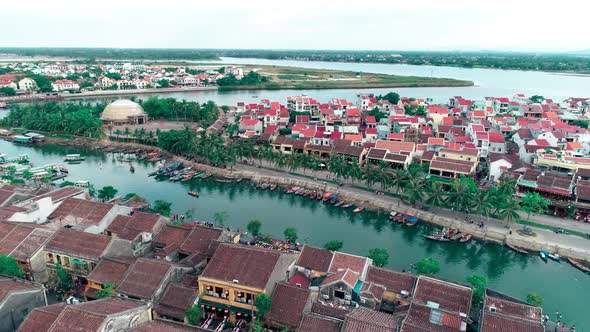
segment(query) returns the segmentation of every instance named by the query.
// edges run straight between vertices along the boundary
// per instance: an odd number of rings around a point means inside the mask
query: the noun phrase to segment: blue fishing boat
[[[415,215],[411,214],[405,214],[404,217],[405,221],[405,225],[408,226],[415,226],[418,222],[419,220]]]

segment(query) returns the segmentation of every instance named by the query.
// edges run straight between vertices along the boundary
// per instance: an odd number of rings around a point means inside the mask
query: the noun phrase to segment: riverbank
[[[463,222],[464,216],[445,209],[439,209],[428,211],[414,208],[405,204],[395,197],[384,195],[377,195],[369,189],[350,185],[339,186],[329,179],[315,178],[309,175],[292,173],[244,164],[238,164],[232,169],[223,169],[198,163],[179,156],[172,155],[156,147],[134,143],[114,142],[108,140],[94,141],[83,139],[71,140],[51,137],[43,144],[56,144],[66,146],[88,147],[97,149],[122,150],[129,151],[135,149],[157,151],[165,155],[168,160],[174,159],[182,162],[196,170],[207,172],[215,177],[230,179],[242,178],[256,182],[263,182],[277,184],[284,189],[292,186],[296,186],[336,193],[344,200],[369,209],[380,210],[387,212],[394,211],[401,213],[412,213],[422,220],[435,225],[455,228],[464,233],[468,233],[479,239],[501,243],[508,243],[532,251],[542,250],[557,253],[564,256],[590,261],[590,241],[577,236],[562,234],[557,234],[550,230],[534,227],[535,235],[531,236],[522,235],[505,227],[502,221],[491,219],[486,221],[486,225],[483,229],[474,224]]]

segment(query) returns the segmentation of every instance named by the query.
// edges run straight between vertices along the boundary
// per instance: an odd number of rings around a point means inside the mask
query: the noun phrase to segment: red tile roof
[[[277,252],[273,251],[244,246],[239,246],[227,244],[220,244],[215,253],[207,265],[200,278],[206,278],[226,282],[232,282],[236,280],[242,285],[264,290],[276,265],[280,258],[281,254]]]
[[[109,283],[117,286],[128,270],[131,265],[135,262],[136,258],[119,257],[121,258],[103,258],[96,266],[93,270],[88,276],[87,279],[94,282],[98,284],[105,284]]]
[[[491,132],[489,134],[489,141],[491,142],[500,143],[504,143],[505,141],[503,134],[499,133]]]
[[[400,332],[428,331],[437,332],[455,332],[460,331],[462,320],[458,314],[454,314],[440,310],[431,308],[420,304],[412,303],[409,311],[404,321]],[[438,312],[440,317],[438,322],[432,322],[432,318],[431,314],[433,311]]]
[[[415,150],[415,143],[411,142],[402,142],[383,140],[377,140],[375,143],[375,147],[381,149],[389,150],[389,152],[399,152],[403,151],[410,152],[414,152]]]
[[[98,224],[113,207],[113,204],[102,203],[73,198],[66,198],[57,209],[52,212],[48,217],[48,220],[60,219],[66,219],[63,223],[80,224],[89,226]]]
[[[332,318],[325,316],[312,313],[306,313],[303,318],[297,332],[340,332],[342,324],[342,320]]]
[[[355,272],[360,276],[363,276],[369,264],[368,259],[365,257],[357,256],[340,252],[335,252],[332,261],[330,265],[329,272],[334,273],[346,270],[347,268]]]
[[[180,246],[180,250],[186,254],[193,253],[205,253],[209,247],[212,241],[219,239],[222,233],[222,230],[218,228],[209,227],[201,225],[194,225],[192,230]]]
[[[312,270],[320,272],[326,272],[329,270],[331,261],[332,261],[333,253],[328,250],[311,246],[309,245],[305,245],[302,250],[296,262],[296,265]]]
[[[179,284],[171,283],[167,288],[159,301],[155,304],[155,311],[162,315],[175,318],[179,320],[183,321],[186,313],[196,301],[198,294],[198,288],[190,288]]]
[[[161,286],[172,269],[172,265],[166,261],[160,260],[139,258],[134,264],[132,264],[128,271],[117,287],[117,291],[120,293],[139,298],[148,300],[152,299],[157,289]]]
[[[277,283],[273,291],[271,298],[271,302],[272,304],[270,312],[263,318],[268,321],[280,326],[286,326],[293,329],[297,327],[302,319],[303,313],[310,296],[310,290],[301,288],[282,283]]]
[[[350,311],[342,307],[335,307],[328,304],[323,304],[319,302],[314,302],[312,305],[311,311],[318,314],[329,317],[337,318],[338,319],[343,320]]]
[[[80,188],[72,187],[65,187],[55,190],[51,191],[47,193],[33,197],[34,202],[47,197],[51,197],[53,203],[58,202],[65,199],[69,197],[75,196],[83,192]]]
[[[24,280],[20,279],[16,279],[0,276],[0,303],[2,303],[6,300],[9,295],[13,293],[17,293],[21,291],[31,291],[36,290],[41,291],[42,289],[40,285]]]
[[[209,332],[212,330],[201,328],[196,326],[192,326],[172,321],[165,320],[155,319],[142,326],[136,327],[129,330],[131,332]]]
[[[400,324],[400,318],[393,315],[360,307],[357,309],[346,315],[341,332],[396,332]]]
[[[354,272],[350,269],[347,269],[336,272],[327,276],[322,282],[322,286],[327,286],[339,282],[346,284],[349,288],[353,289],[358,281],[359,277],[359,273]]]
[[[48,306],[35,308],[26,318],[20,326],[17,331],[20,332],[32,332],[47,331],[50,327],[55,321],[59,315],[64,309],[66,307],[66,303],[59,303]]]
[[[68,229],[59,229],[47,244],[44,251],[55,253],[61,253],[76,257],[84,258],[98,261],[102,256],[108,247],[111,240],[108,236],[92,234]]]
[[[111,223],[105,230],[115,234],[119,237],[128,240],[134,240],[142,233],[154,233],[158,221],[161,217],[160,215],[140,212],[135,212],[133,216],[121,215],[117,215]]]
[[[415,289],[414,300],[424,303],[429,301],[439,304],[441,309],[442,309],[469,314],[471,306],[472,292],[471,288],[427,277],[421,276],[419,278]]]
[[[414,288],[416,280],[416,276],[410,274],[398,272],[386,269],[371,266],[369,267],[365,281],[374,283],[385,286],[388,291],[396,293],[401,293],[401,291],[406,291],[411,294]]]

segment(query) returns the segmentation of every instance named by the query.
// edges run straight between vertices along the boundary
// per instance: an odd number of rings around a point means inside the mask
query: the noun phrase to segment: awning
[[[572,194],[573,193],[569,190],[560,189],[556,188],[551,188],[538,186],[537,189],[537,190],[547,192],[565,196],[571,196]]]
[[[84,265],[87,263],[84,261],[82,261],[78,259],[75,258],[70,261],[74,264],[82,265]]]
[[[221,310],[229,310],[229,312],[238,313],[245,316],[246,317],[250,316],[253,312],[251,310],[238,307],[231,306],[203,299],[199,301],[202,307],[206,309],[211,309],[215,307],[216,311]],[[256,314],[255,310],[254,312],[254,316]]]

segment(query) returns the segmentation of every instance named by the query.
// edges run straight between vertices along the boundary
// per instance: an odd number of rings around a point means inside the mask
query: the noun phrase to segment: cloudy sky
[[[65,0],[3,0],[0,9],[0,46],[41,47],[220,48],[409,50],[479,50],[483,49],[557,51],[590,49],[590,39],[587,15],[590,10],[590,2],[583,0],[550,1],[546,0],[382,0],[341,1],[313,0],[241,0],[196,1],[192,0],[107,0],[95,1]]]

